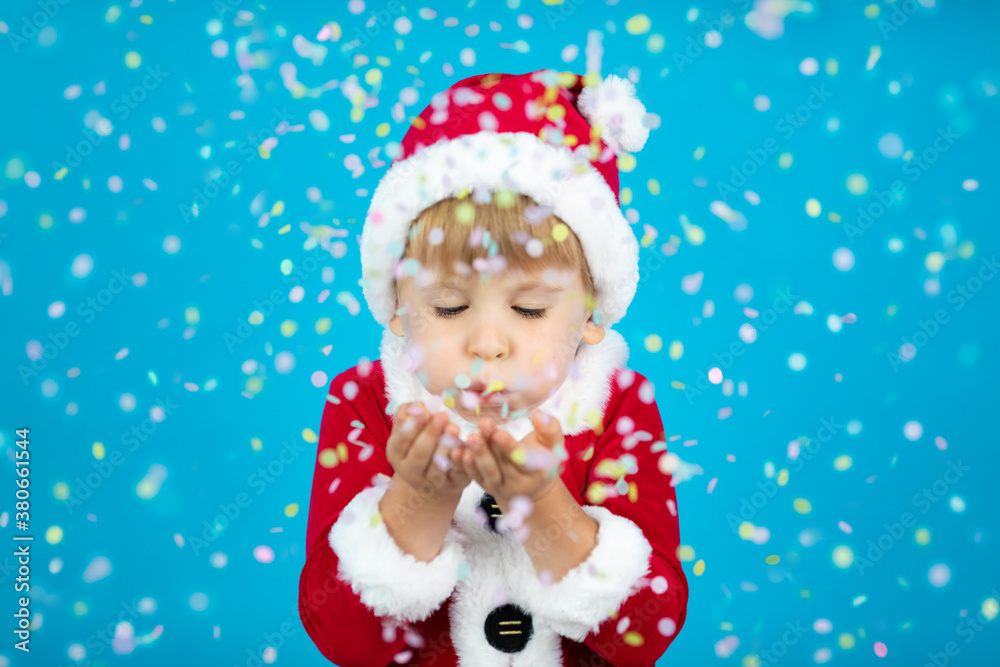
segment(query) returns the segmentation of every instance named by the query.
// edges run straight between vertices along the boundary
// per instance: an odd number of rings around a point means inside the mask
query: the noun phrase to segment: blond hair
[[[502,256],[508,269],[530,272],[552,267],[579,270],[585,291],[587,308],[592,311],[595,306],[595,285],[579,238],[561,219],[539,205],[531,197],[499,189],[491,195],[488,202],[478,202],[471,196],[446,198],[423,210],[410,226],[402,260],[416,259],[422,267],[444,274],[467,274],[475,259]],[[534,238],[541,243],[541,254],[536,257],[526,247]]]

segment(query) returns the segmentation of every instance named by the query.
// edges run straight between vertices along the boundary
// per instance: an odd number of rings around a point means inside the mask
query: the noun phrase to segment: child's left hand
[[[507,513],[512,497],[523,496],[534,502],[543,496],[556,482],[564,467],[556,452],[557,446],[564,446],[564,437],[558,420],[537,409],[532,415],[531,422],[536,429],[517,442],[510,434],[497,428],[493,420],[488,417],[481,417],[477,423],[480,430],[470,435],[467,441],[468,451],[454,453],[453,460],[459,465],[496,500],[502,513]]]

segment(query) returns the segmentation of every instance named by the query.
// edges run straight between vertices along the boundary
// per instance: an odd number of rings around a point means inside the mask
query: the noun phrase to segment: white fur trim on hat
[[[440,201],[481,185],[491,190],[506,189],[529,196],[540,205],[552,207],[553,213],[566,223],[580,239],[595,285],[601,325],[611,326],[624,316],[637,288],[639,243],[606,181],[589,162],[587,145],[576,149],[544,143],[528,132],[502,133],[483,131],[423,147],[405,160],[392,165],[373,194],[360,242],[363,293],[376,320],[385,328],[395,313],[393,270],[403,253],[408,229],[421,211]]]
[[[642,149],[648,137],[650,130],[644,123],[646,112],[645,106],[636,96],[635,86],[631,81],[612,74],[595,86],[583,88],[578,97],[577,104],[579,110],[589,123],[600,128],[601,138],[618,156],[624,152],[635,152]]]
[[[328,534],[328,541],[338,558],[338,574],[376,615],[410,623],[422,621],[438,609],[451,594],[458,580],[458,568],[466,558],[453,528],[448,529],[441,552],[430,562],[419,562],[413,555],[402,552],[380,517],[373,521],[381,499],[389,486],[366,487],[347,504]]]
[[[580,643],[592,632],[596,632],[601,624],[620,609],[621,605],[641,588],[643,577],[649,573],[649,564],[652,548],[642,531],[635,523],[600,506],[582,505],[581,509],[598,522],[597,543],[585,561],[571,570],[554,585],[544,588],[538,580],[529,593],[529,602],[532,610],[559,634]]]

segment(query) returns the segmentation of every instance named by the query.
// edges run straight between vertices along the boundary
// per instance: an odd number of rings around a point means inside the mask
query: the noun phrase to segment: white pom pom
[[[649,128],[642,123],[646,113],[645,106],[637,99],[634,85],[626,79],[612,74],[608,76],[595,87],[584,87],[578,98],[577,105],[581,113],[591,125],[600,125],[601,139],[616,153],[641,151],[649,135]]]

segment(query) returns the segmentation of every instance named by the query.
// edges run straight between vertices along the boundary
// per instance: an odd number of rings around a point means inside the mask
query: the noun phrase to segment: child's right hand
[[[465,446],[458,438],[459,428],[450,422],[446,413],[441,412],[431,415],[422,402],[401,404],[394,417],[393,428],[387,443],[387,458],[396,476],[422,495],[426,493],[429,486],[431,496],[451,499],[460,495],[471,479],[460,465],[451,465],[450,449]]]

